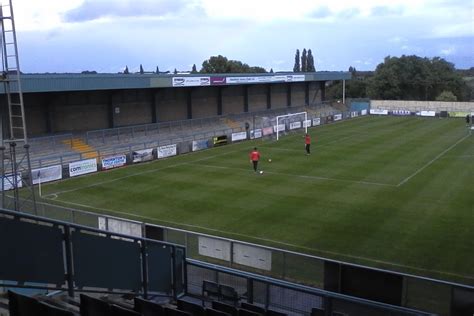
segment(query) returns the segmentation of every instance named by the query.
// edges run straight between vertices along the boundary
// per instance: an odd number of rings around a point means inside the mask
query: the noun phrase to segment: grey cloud
[[[394,7],[396,8],[385,6],[377,6],[373,8],[372,7],[371,14],[373,16],[397,16],[402,14],[403,12],[403,8],[401,7]]]
[[[327,6],[322,6],[317,9],[309,14],[309,16],[313,18],[320,19],[325,18],[331,15],[332,13],[330,10]]]
[[[136,17],[145,16],[160,17],[177,14],[189,10],[197,12],[199,14],[203,14],[203,10],[192,2],[184,0],[123,0],[119,1],[115,0],[85,0],[83,4],[76,8],[65,13],[63,19],[67,22],[79,22],[90,21],[105,17]]]

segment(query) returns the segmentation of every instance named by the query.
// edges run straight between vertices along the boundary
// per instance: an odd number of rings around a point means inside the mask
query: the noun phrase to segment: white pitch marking
[[[429,166],[457,145],[468,137],[468,135],[466,135],[448,148],[439,154],[434,158],[423,166],[417,170],[412,174],[404,179],[397,185],[395,186],[399,187],[407,182],[412,178],[418,174]]]
[[[426,272],[431,272],[440,274],[449,275],[470,279],[474,279],[473,277],[448,272],[426,269],[405,265],[359,256],[349,255],[331,251],[321,250],[304,246],[283,242],[270,239],[252,236],[244,234],[226,231],[195,225],[162,220],[155,218],[124,212],[112,210],[111,209],[99,208],[77,203],[67,201],[57,200],[58,201],[67,204],[98,210],[105,211],[111,213],[119,214],[148,220],[157,221],[177,226],[184,226],[218,233],[224,235],[230,235],[242,237],[259,241],[262,241],[292,247],[298,249],[303,249],[326,254],[355,259],[364,260],[370,262],[380,263],[385,265],[394,266],[416,270]]]

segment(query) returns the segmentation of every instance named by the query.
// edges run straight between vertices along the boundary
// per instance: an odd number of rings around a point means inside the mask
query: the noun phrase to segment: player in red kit
[[[257,171],[258,163],[260,158],[260,154],[257,149],[257,147],[254,147],[253,151],[250,152],[250,161],[253,165],[253,168],[256,173]]]
[[[305,137],[305,145],[306,155],[309,155],[310,153],[311,138],[309,134],[305,134],[304,139]]]

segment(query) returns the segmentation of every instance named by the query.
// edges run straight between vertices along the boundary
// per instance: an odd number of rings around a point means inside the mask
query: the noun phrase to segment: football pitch
[[[305,155],[303,132],[283,136],[279,141],[263,140],[248,141],[71,179],[43,186],[43,200],[56,204],[215,235],[351,262],[459,282],[474,285],[474,135],[469,136],[463,120],[414,117],[364,117],[308,129],[312,138],[311,155]],[[253,173],[248,154],[255,145],[263,155],[258,167],[265,172],[261,175]]]

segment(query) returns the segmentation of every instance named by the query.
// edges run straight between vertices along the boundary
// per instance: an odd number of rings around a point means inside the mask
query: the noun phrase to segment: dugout
[[[315,104],[325,101],[325,86],[328,81],[350,80],[351,76],[350,72],[316,72],[312,73],[216,74],[170,75],[146,74],[21,74],[21,80],[27,128],[30,137],[69,132],[75,132],[199,118],[213,117],[231,114],[245,113]],[[0,113],[4,127],[8,121],[7,104],[3,86],[0,91],[3,96],[0,100]]]

